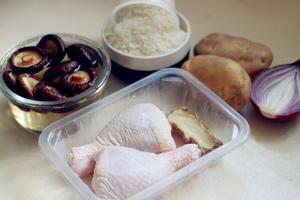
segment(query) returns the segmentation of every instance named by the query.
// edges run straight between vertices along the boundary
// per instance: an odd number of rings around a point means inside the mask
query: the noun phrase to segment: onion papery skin
[[[280,65],[270,68],[262,72],[257,76],[253,82],[251,94],[250,99],[255,108],[266,118],[278,121],[288,121],[294,118],[300,114],[300,60],[289,64]]]

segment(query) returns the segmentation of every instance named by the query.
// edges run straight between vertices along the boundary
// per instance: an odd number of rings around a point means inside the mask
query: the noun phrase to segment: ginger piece
[[[172,133],[177,134],[179,134],[183,139],[185,143],[193,143],[198,144],[201,151],[202,155],[207,153],[215,149],[223,144],[220,140],[215,137],[205,125],[202,121],[199,120],[197,114],[194,112],[188,112],[188,108],[182,108],[180,109],[176,109],[170,112],[171,113],[167,116],[169,121],[172,126]]]

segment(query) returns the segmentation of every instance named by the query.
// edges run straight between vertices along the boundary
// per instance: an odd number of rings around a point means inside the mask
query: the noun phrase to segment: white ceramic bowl
[[[102,38],[104,47],[113,62],[123,67],[131,70],[146,71],[150,72],[158,70],[164,68],[171,67],[186,58],[189,53],[190,49],[191,29],[190,25],[188,21],[181,13],[177,12],[177,15],[179,19],[179,23],[181,28],[187,33],[184,41],[176,48],[166,53],[156,56],[135,56],[126,54],[116,49],[110,45],[107,41],[105,37],[105,32],[110,25],[109,20],[106,25],[102,31]]]
[[[112,13],[112,17],[116,17],[119,11],[125,7],[136,4],[145,4],[157,6],[165,10],[171,14],[174,18],[174,20],[176,23],[176,27],[179,27],[179,21],[176,14],[176,9],[174,0],[119,0],[119,2],[117,6],[113,9]]]

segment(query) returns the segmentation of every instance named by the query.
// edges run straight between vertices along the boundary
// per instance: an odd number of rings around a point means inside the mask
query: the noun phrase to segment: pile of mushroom
[[[54,34],[48,34],[41,38],[36,46],[26,46],[15,51],[9,59],[7,70],[3,74],[3,78],[8,88],[17,94],[23,97],[35,100],[48,101],[55,101],[74,96],[81,93],[91,87],[99,77],[95,68],[102,62],[97,52],[92,48],[84,44],[72,44],[68,47],[59,36]]]

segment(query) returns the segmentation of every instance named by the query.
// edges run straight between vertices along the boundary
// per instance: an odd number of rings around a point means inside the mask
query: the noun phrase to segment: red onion
[[[290,119],[294,117],[300,113],[300,60],[293,63],[273,67],[259,74],[255,79],[252,86],[252,90],[250,98],[255,107],[257,107],[262,115],[267,118],[273,119],[281,121],[285,121]]]

